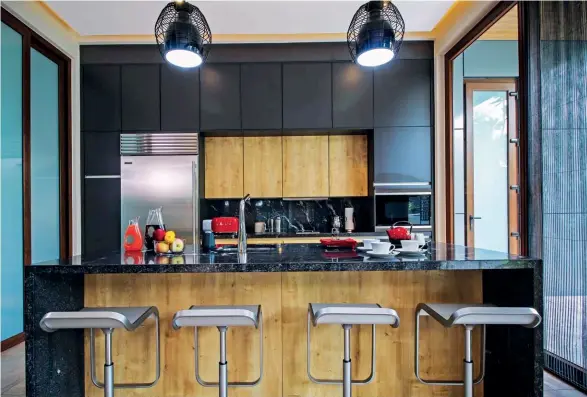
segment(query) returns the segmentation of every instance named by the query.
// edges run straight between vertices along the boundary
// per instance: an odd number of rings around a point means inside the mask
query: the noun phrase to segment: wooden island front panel
[[[385,397],[392,396],[413,397],[462,396],[462,388],[422,385],[414,376],[414,309],[419,302],[456,303],[482,303],[482,271],[389,271],[380,272],[225,273],[193,274],[106,274],[85,276],[85,306],[157,306],[160,312],[161,330],[161,378],[156,386],[150,389],[117,389],[116,394],[121,397],[140,396],[172,397],[187,396],[217,396],[218,389],[201,387],[195,380],[193,328],[172,329],[171,322],[174,313],[194,305],[229,305],[262,304],[264,335],[264,370],[262,382],[253,388],[229,388],[229,395],[236,397],[254,396],[259,397],[337,397],[341,395],[341,386],[313,384],[306,375],[306,327],[308,303],[377,303],[397,310],[401,320],[400,327],[377,326],[376,357],[376,376],[371,384],[352,387],[356,397]],[[433,320],[425,318],[421,323],[421,370],[424,377],[439,379],[462,378],[463,332],[461,328],[447,330]],[[155,354],[154,321],[148,320],[134,332],[116,330],[113,335],[115,382],[145,382],[155,377]],[[256,379],[259,369],[259,331],[248,327],[229,328],[227,347],[229,381],[248,381]],[[338,325],[323,325],[312,329],[312,373],[317,378],[342,378],[343,330]],[[203,380],[218,381],[219,338],[217,328],[199,328],[200,369]],[[355,326],[352,331],[351,346],[354,378],[364,378],[369,375],[371,339],[370,326]],[[90,378],[89,335],[86,331],[85,342],[86,396],[103,396],[102,390],[94,387]],[[101,381],[103,370],[103,337],[99,331],[97,342],[97,360],[96,371]],[[479,363],[479,349],[480,333],[475,333],[475,363]],[[482,384],[475,389],[475,396],[483,396]]]

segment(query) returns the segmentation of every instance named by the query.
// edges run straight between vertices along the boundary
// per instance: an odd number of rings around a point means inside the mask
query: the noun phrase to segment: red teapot
[[[391,243],[397,246],[401,244],[400,241],[403,240],[411,240],[412,223],[405,221],[401,221],[393,224],[392,228],[385,230]],[[406,226],[409,226],[409,230],[402,226],[399,226],[399,224],[406,224]]]

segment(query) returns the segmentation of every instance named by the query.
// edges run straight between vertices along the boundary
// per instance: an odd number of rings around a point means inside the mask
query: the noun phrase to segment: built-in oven
[[[432,232],[432,198],[431,185],[427,183],[413,182],[415,183],[396,183],[374,184],[374,207],[375,231],[380,231],[388,229],[397,222],[408,222],[412,224],[414,231],[421,232]]]

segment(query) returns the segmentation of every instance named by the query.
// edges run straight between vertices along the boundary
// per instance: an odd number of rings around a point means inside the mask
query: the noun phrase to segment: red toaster
[[[212,225],[211,225],[213,233],[238,233],[238,217],[216,217],[212,219]]]

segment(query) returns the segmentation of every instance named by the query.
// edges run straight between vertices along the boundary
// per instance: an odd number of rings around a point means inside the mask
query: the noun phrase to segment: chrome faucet
[[[247,250],[247,240],[245,222],[245,203],[250,201],[250,194],[247,194],[244,198],[240,200],[239,207],[239,217],[238,240],[238,254],[245,254]]]

